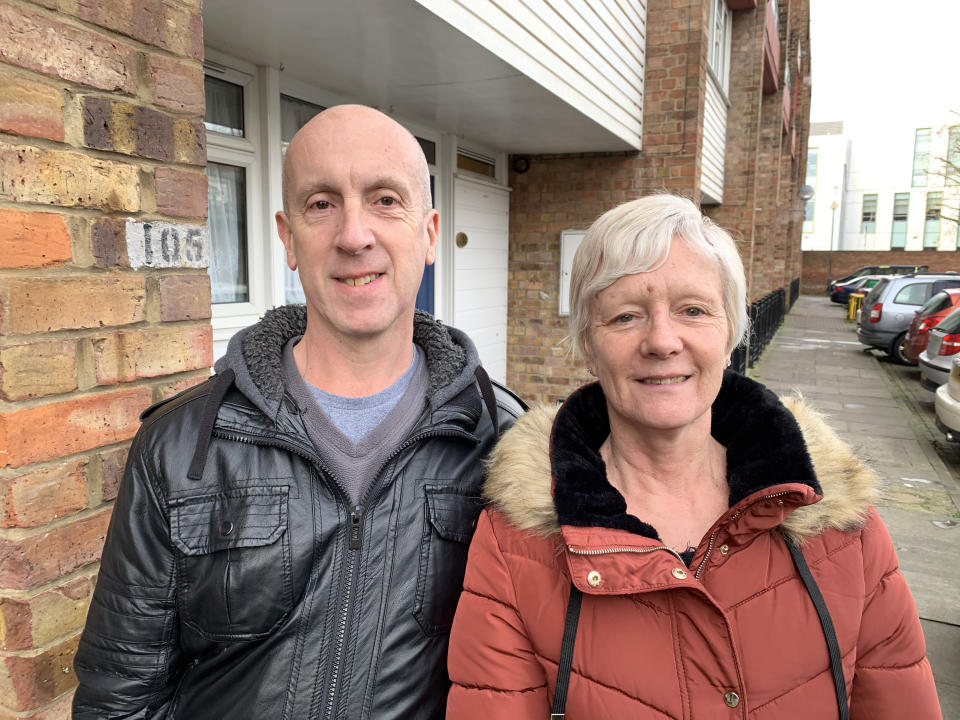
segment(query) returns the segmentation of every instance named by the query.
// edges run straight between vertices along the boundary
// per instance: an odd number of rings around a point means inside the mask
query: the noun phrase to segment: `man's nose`
[[[641,352],[645,355],[665,358],[682,350],[683,344],[674,319],[668,310],[659,310],[652,313],[649,318],[647,331],[641,343]]]
[[[337,240],[339,249],[349,254],[357,254],[376,245],[376,240],[369,223],[368,218],[361,203],[346,201],[341,219],[341,224]]]

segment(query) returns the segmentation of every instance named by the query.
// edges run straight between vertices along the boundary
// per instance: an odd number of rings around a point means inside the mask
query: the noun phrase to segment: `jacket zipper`
[[[649,548],[641,548],[619,547],[591,550],[580,550],[568,544],[568,550],[574,554],[584,556],[590,556],[613,553],[628,553],[643,554],[652,552],[658,550],[666,550],[675,556],[682,562],[681,556],[672,548],[665,546],[657,546]]]
[[[717,533],[719,532],[719,528],[711,534],[708,544],[708,547],[703,559],[697,569],[694,575],[695,579],[700,580],[702,574],[705,568],[713,549]],[[790,491],[784,491],[758,498],[756,502],[761,502],[770,499],[785,495],[790,494]],[[739,510],[725,524],[733,523],[742,513],[742,510]]]
[[[339,677],[343,655],[343,642],[349,627],[354,596],[355,576],[362,542],[364,509],[361,504],[351,508],[346,541],[348,553],[348,564],[344,579],[344,588],[336,642],[330,675],[331,680],[326,711],[324,717],[333,719],[338,702]],[[317,456],[294,444],[280,440],[249,436],[215,429],[213,435],[224,439],[243,443],[288,450],[308,461],[323,471],[332,481],[341,500],[347,505],[349,499],[334,475]],[[400,444],[378,469],[376,479],[380,479],[384,470],[399,454],[412,445],[426,439],[436,437],[455,437],[477,442],[476,436],[463,430],[428,430],[412,436]]]

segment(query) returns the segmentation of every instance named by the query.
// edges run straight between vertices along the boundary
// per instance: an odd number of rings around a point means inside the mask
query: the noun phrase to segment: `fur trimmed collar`
[[[820,502],[795,509],[784,521],[782,528],[798,540],[828,528],[849,529],[859,524],[873,499],[877,482],[875,474],[859,461],[816,412],[805,405],[800,397],[781,400],[759,383],[728,371],[712,408],[712,435],[726,447],[731,507],[753,493],[785,482],[806,484],[823,497]],[[594,526],[622,529],[649,537],[657,537],[654,528],[626,512],[624,497],[608,482],[599,449],[609,432],[606,402],[600,386],[596,382],[577,391],[560,408],[544,405],[531,409],[508,431],[490,456],[485,494],[516,528],[547,535],[558,532],[561,525]]]
[[[307,322],[305,305],[286,305],[268,311],[259,322],[239,332],[231,338],[226,355],[216,362],[215,370],[219,373],[229,368],[235,371],[237,388],[270,417],[274,417],[278,411],[284,392],[282,365],[283,348],[290,339],[304,334]],[[413,341],[424,350],[429,374],[427,397],[433,409],[441,406],[474,382],[474,372],[480,363],[477,351],[471,340],[462,332],[444,325],[427,313],[417,310],[414,315]]]

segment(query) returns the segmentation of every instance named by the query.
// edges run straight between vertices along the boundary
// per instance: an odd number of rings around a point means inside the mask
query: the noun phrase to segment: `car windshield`
[[[933,295],[921,308],[919,312],[920,315],[928,315],[939,311],[945,309],[950,306],[951,302],[950,295],[944,290]]]
[[[960,331],[960,309],[953,311],[936,326],[938,331],[941,331],[947,334],[951,334]]]

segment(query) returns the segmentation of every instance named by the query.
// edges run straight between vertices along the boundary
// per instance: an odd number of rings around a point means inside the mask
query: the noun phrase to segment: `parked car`
[[[936,390],[935,405],[936,426],[945,434],[948,441],[960,442],[960,355],[953,357],[948,382],[942,385]]]
[[[918,274],[927,272],[929,266],[925,265],[869,265],[861,267],[849,274],[840,278],[834,279],[829,285],[827,291],[828,296],[832,293],[836,286],[854,279],[868,275]]]
[[[845,305],[848,303],[850,295],[854,292],[861,292],[865,294],[877,284],[881,280],[883,276],[875,275],[870,276],[865,276],[851,280],[841,284],[836,284],[834,290],[829,297],[831,301]]]
[[[937,326],[930,330],[926,349],[919,355],[919,363],[921,370],[921,384],[927,389],[935,392],[939,386],[947,382],[951,372],[953,356],[960,354],[960,308],[947,316]]]
[[[906,334],[902,347],[902,354],[910,364],[917,365],[921,354],[927,345],[930,330],[939,323],[954,310],[960,307],[960,288],[951,288],[939,292],[932,296],[921,308],[914,317]]]
[[[960,275],[953,274],[915,274],[884,277],[864,298],[857,320],[857,335],[860,342],[866,346],[881,349],[897,362],[906,364],[909,360],[902,354],[902,345],[911,322],[917,311],[936,293],[946,289],[960,287]]]

